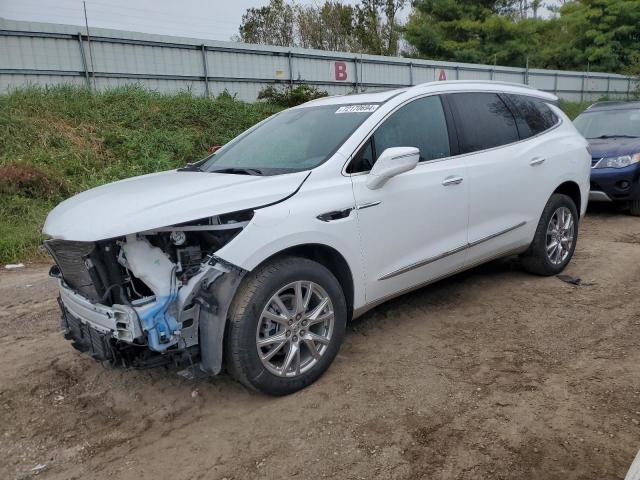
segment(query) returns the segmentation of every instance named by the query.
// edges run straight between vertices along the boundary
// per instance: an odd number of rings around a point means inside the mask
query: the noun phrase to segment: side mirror
[[[384,150],[375,163],[368,176],[366,184],[368,188],[374,190],[380,188],[391,178],[402,173],[409,171],[415,168],[419,161],[419,149],[414,147],[395,147]]]

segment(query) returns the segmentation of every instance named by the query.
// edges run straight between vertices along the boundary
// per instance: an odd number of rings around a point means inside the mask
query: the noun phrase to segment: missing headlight
[[[199,271],[201,264],[221,248],[231,241],[251,220],[254,214],[253,210],[242,211],[225,214],[160,228],[149,231],[143,233],[153,245],[162,249],[177,266],[176,272],[179,279],[184,283]]]

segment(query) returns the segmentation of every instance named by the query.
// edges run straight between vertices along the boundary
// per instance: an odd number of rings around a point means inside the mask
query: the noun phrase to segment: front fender
[[[253,219],[234,240],[216,252],[216,256],[247,271],[252,271],[260,264],[278,253],[293,247],[310,244],[318,244],[328,246],[340,253],[347,263],[353,275],[354,293],[354,308],[360,306],[364,301],[364,272],[356,214],[352,212],[345,218],[329,222],[320,221],[316,216],[328,211],[353,207],[353,199],[336,196],[332,199],[314,203],[318,208],[301,207],[300,202],[289,201],[263,209],[257,210]]]

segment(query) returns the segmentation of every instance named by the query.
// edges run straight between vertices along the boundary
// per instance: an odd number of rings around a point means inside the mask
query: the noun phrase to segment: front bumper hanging
[[[67,287],[62,280],[58,280],[61,303],[69,314],[99,332],[125,342],[132,342],[143,337],[142,327],[136,310],[129,306],[116,304],[110,307],[94,303]]]
[[[178,328],[173,334],[180,337],[173,343],[173,347],[160,352],[152,350],[147,339],[149,334],[140,317],[154,307],[155,301],[141,306],[119,305],[106,306],[89,300],[67,286],[62,278],[58,277],[59,302],[62,313],[62,325],[65,338],[72,341],[74,347],[101,361],[106,361],[113,365],[120,365],[132,367],[144,367],[165,363],[172,357],[187,355],[189,363],[199,359],[199,370],[210,375],[218,374],[222,367],[224,333],[228,311],[237,289],[246,271],[217,259],[213,259],[208,263],[203,265],[201,271],[180,288],[174,301],[174,307],[177,312]]]

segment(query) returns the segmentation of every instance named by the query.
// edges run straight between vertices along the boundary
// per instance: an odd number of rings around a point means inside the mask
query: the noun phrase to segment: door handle
[[[540,165],[546,161],[546,158],[542,157],[535,157],[529,162],[530,166],[535,166]]]
[[[442,183],[443,186],[457,185],[461,183],[462,183],[463,179],[462,177],[456,176],[449,176],[444,179]]]

